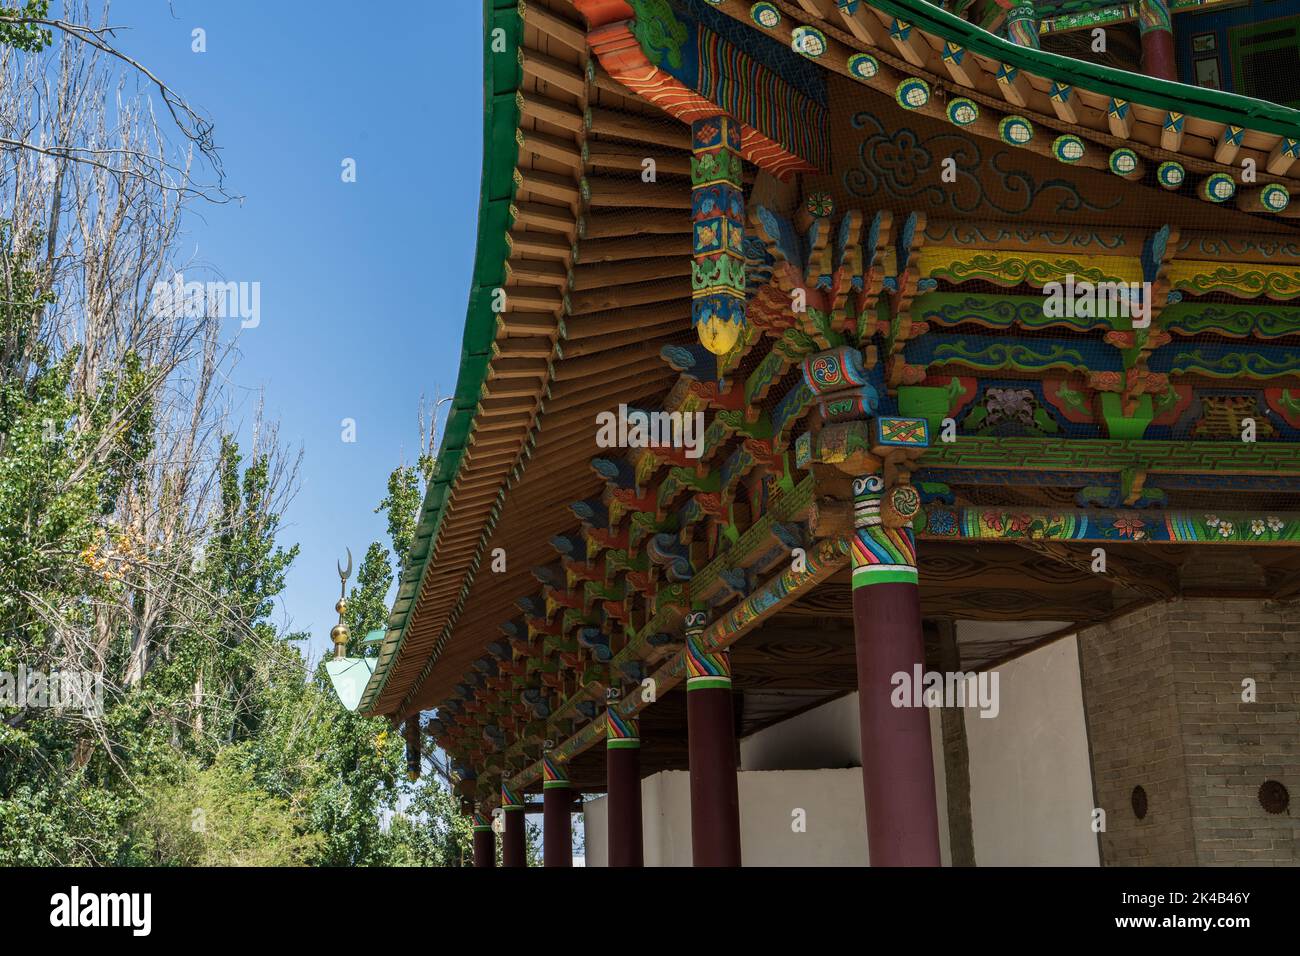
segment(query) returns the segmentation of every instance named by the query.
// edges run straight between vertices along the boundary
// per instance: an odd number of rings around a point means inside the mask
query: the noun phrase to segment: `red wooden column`
[[[920,513],[920,496],[910,483],[910,470],[929,442],[926,419],[878,416],[880,397],[858,349],[842,346],[809,356],[802,365],[805,381],[817,397],[825,425],[798,438],[795,459],[802,468],[817,460],[853,476],[854,530],[850,543],[863,776],[870,860],[873,866],[940,865],[937,805],[927,709],[919,707],[893,706],[894,674],[912,675],[914,666],[924,667],[924,645],[918,589],[915,542],[911,522]]]
[[[543,866],[548,867],[572,867],[572,832],[571,819],[573,792],[563,767],[548,754],[543,754]]]
[[[636,717],[624,717],[611,705],[606,712],[607,793],[607,825],[608,867],[643,867],[643,834],[641,788],[639,722]]]
[[[928,709],[921,707],[897,707],[892,703],[893,674],[912,674],[914,666],[924,667],[924,649],[913,532],[910,526],[888,527],[881,514],[886,482],[880,473],[854,478],[855,535],[852,544],[854,621],[863,773],[870,861],[873,866],[940,866],[936,788],[934,778]],[[906,497],[917,495],[910,485],[898,485],[885,509],[897,508],[900,489]]]
[[[476,808],[473,814],[473,864],[475,868],[495,868],[495,836],[492,829],[490,817],[480,811]]]
[[[704,611],[694,609],[685,617],[689,759],[693,866],[741,866],[741,857],[736,752],[729,655],[727,651],[705,651],[699,643],[706,621]]]
[[[1138,20],[1141,43],[1143,72],[1149,76],[1174,81],[1178,80],[1172,30],[1172,22],[1167,0],[1138,0]]]
[[[504,867],[526,867],[525,836],[525,808],[521,795],[509,789],[503,779],[501,791],[501,804],[503,819],[502,863]]]

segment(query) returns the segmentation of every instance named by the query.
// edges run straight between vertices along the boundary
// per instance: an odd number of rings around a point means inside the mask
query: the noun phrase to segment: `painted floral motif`
[[[1113,523],[1121,538],[1129,538],[1135,541],[1142,540],[1146,537],[1145,522],[1137,517],[1120,517]]]
[[[926,136],[906,126],[888,127],[872,113],[863,109],[852,118],[852,127],[867,133],[858,148],[858,166],[843,173],[844,186],[853,194],[873,200],[883,193],[894,199],[924,198],[932,207],[967,213],[992,209],[1009,216],[1028,212],[1041,197],[1057,198],[1054,213],[1110,210],[1123,201],[1117,195],[1101,206],[1086,200],[1073,183],[1063,179],[1038,180],[1026,170],[1012,165],[1017,159],[1011,149],[997,149],[986,158],[973,138],[947,130]],[[951,157],[957,165],[958,183],[939,185],[938,160]]]
[[[926,521],[926,530],[933,535],[946,536],[955,536],[957,532],[956,516],[951,511],[934,507],[927,512]]]

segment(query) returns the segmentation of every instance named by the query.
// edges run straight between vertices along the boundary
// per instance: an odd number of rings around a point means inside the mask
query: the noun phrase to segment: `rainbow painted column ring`
[[[851,552],[853,572],[852,588],[888,583],[917,583],[915,539],[910,524],[903,527],[889,527],[882,512],[882,503],[885,497],[884,479],[879,473],[856,477],[853,482],[855,528]],[[905,510],[909,507],[906,499],[891,495],[891,502],[885,513],[895,509],[896,500]],[[919,511],[919,495],[915,505]]]
[[[684,651],[687,674],[687,692],[708,689],[730,689],[732,683],[730,658],[728,650],[712,651],[704,649],[702,638],[707,618],[705,611],[692,611],[685,616],[686,647]]]

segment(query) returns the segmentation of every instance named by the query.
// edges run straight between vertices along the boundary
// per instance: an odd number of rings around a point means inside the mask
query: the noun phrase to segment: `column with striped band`
[[[1178,79],[1174,48],[1173,29],[1168,0],[1138,0],[1137,8],[1143,71],[1148,76],[1174,81]]]
[[[872,349],[865,354],[846,345],[806,357],[803,364],[804,380],[817,398],[823,425],[797,438],[796,459],[803,468],[814,462],[832,466],[852,479],[854,527],[849,543],[852,559],[852,595],[863,773],[870,861],[873,865],[939,865],[937,806],[927,712],[922,708],[892,707],[893,675],[923,664],[924,654],[916,549],[912,523],[920,512],[920,496],[909,480],[929,442],[927,419],[880,415],[882,378]]]
[[[739,866],[741,862],[736,750],[730,659],[727,650],[710,650],[704,642],[707,614],[698,606],[685,616],[688,736],[691,802],[693,865],[698,866]]]
[[[1008,39],[1015,44],[1036,49],[1040,48],[1039,25],[1036,9],[1032,3],[1021,3],[1012,7],[1007,14],[1007,29]]]
[[[888,488],[883,472],[855,476],[853,482],[855,528],[852,543],[854,620],[864,792],[866,798],[869,854],[872,865],[939,865],[938,820],[928,712],[923,708],[895,707],[891,696],[896,673],[908,673],[925,662],[915,540],[911,522],[921,509],[919,495],[911,485],[899,482]],[[874,423],[873,452],[887,463],[897,453],[882,435],[889,420],[877,418]]]
[[[476,806],[472,815],[473,853],[473,864],[475,868],[495,868],[495,835],[493,831],[490,817],[484,813]]]
[[[571,816],[573,800],[573,792],[564,766],[549,753],[544,753],[542,759],[543,783],[543,866],[548,867],[572,867],[572,831]]]
[[[501,787],[501,807],[503,818],[502,861],[504,867],[526,867],[525,838],[525,807],[521,794],[508,786],[507,782],[503,779]]]
[[[916,552],[914,532],[910,526],[888,528],[883,521],[881,511],[885,493],[885,483],[882,474],[872,474],[854,478],[852,483],[854,508],[854,537],[851,543],[851,555],[853,572],[852,585],[854,589],[880,583],[917,583]]]
[[[640,762],[640,726],[637,717],[622,715],[613,703],[606,710],[607,810],[607,831],[608,865],[612,867],[643,867],[643,839]]]

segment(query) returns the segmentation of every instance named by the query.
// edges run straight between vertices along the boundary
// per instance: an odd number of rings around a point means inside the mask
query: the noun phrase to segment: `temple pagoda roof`
[[[696,338],[691,326],[690,129],[672,109],[633,92],[605,65],[597,32],[627,7],[619,0],[485,1],[484,158],[476,254],[452,411],[377,662],[358,709],[400,720],[446,701],[509,622],[562,587],[544,579],[566,547],[581,547],[585,507],[599,509],[619,480],[617,462],[595,468],[594,416],[619,404],[657,409],[693,384],[683,373]],[[978,103],[987,117],[1014,115],[1099,147],[1101,157],[1123,147],[1152,165],[1171,161],[1208,176],[1256,159],[1260,186],[1291,183],[1291,142],[1300,153],[1300,112],[1247,98],[1161,81],[1010,44],[922,0],[878,0],[872,5],[806,0],[797,4],[725,3],[705,15],[730,18],[732,28],[774,38],[786,49],[801,26],[819,31],[824,43],[810,60],[822,71],[876,91],[866,100],[893,104],[900,84],[910,78]],[[1111,176],[1117,192],[1157,197],[1183,225],[1181,243],[1214,243],[1216,231],[1276,235],[1286,262],[1300,261],[1292,224],[1258,209],[1211,203]],[[1136,222],[1115,228],[1115,248],[1137,263],[1147,234]],[[633,188],[646,156],[655,158],[665,188],[653,194]],[[915,238],[940,248],[955,226],[932,216]],[[641,18],[672,13],[669,4],[631,2]],[[877,64],[870,78],[850,70],[850,58],[864,53]],[[945,107],[934,96],[919,113],[946,122]],[[768,27],[754,18],[758,7],[775,9],[780,21]],[[994,121],[966,131],[992,140],[1000,135]],[[1182,116],[1176,144],[1168,129],[1170,114]],[[1028,233],[1066,225],[1019,222]],[[935,252],[931,269],[946,269],[947,253]],[[1086,175],[1109,176],[1105,160]],[[499,548],[506,569],[492,569]]]

